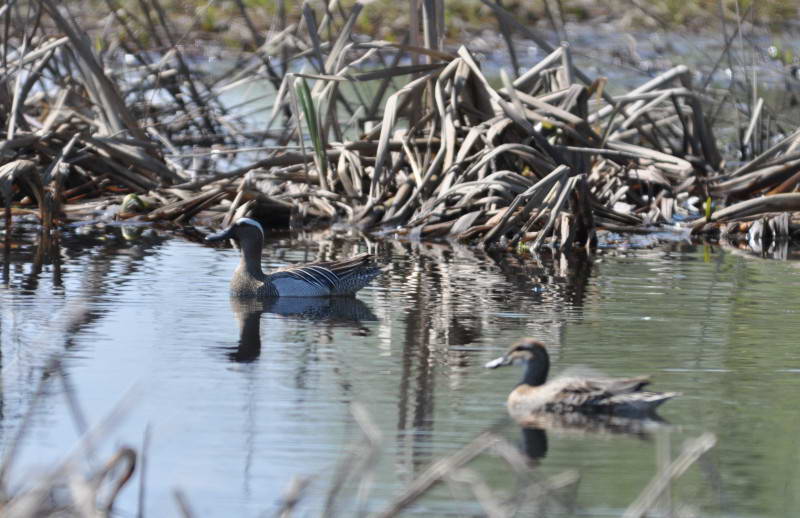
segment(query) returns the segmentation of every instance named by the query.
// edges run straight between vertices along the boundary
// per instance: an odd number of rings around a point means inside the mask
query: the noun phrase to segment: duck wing
[[[678,392],[664,392],[640,391],[629,393],[616,395],[604,401],[602,405],[605,408],[614,408],[614,415],[633,415],[651,412],[657,407],[666,401],[682,394]]]
[[[269,279],[280,295],[292,294],[302,296],[322,296],[329,295],[336,287],[339,280],[335,273],[326,267],[314,264],[295,266],[281,269],[270,274]]]
[[[650,383],[648,377],[636,377],[632,378],[564,378],[554,380],[546,385],[552,392],[549,398],[549,409],[553,411],[571,411],[576,409],[607,406],[616,397],[640,392],[642,388]]]
[[[275,287],[280,295],[311,296],[321,296],[351,294],[358,290],[380,273],[380,269],[372,264],[370,254],[365,253],[343,261],[326,261],[282,268],[273,272],[268,276],[270,281]]]
[[[366,269],[377,269],[372,260],[372,255],[368,253],[363,253],[348,259],[337,261],[332,261],[312,263],[312,265],[327,268],[340,278],[345,278]]]

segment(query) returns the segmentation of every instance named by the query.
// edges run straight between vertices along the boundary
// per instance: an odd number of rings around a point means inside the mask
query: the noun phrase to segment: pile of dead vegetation
[[[0,183],[8,226],[16,213],[37,213],[47,229],[78,219],[132,219],[165,222],[184,230],[197,223],[214,226],[246,214],[273,226],[306,227],[344,221],[365,231],[418,238],[449,238],[490,247],[592,247],[598,229],[621,231],[680,225],[708,234],[750,232],[756,222],[760,239],[790,238],[797,230],[795,213],[800,207],[800,128],[787,125],[760,100],[742,108],[728,94],[697,83],[692,70],[679,64],[627,93],[611,95],[604,78],[590,78],[574,65],[569,45],[551,46],[496,5],[491,6],[501,27],[536,42],[548,55],[531,66],[521,66],[509,39],[509,50],[516,72],[495,78],[485,76],[479,59],[466,45],[451,53],[443,49],[440,14],[423,9],[421,29],[407,44],[370,40],[352,33],[363,6],[319,14],[305,4],[301,23],[268,33],[256,52],[242,53],[212,67],[186,52],[164,18],[158,18],[165,51],[152,53],[134,19],[110,15],[102,43],[92,42],[64,6],[49,0],[26,6],[12,5],[5,12],[7,32],[2,63],[5,87],[0,93],[0,113],[7,137],[0,147]],[[714,132],[722,110],[742,109],[739,157],[747,159],[732,167],[722,158]]]

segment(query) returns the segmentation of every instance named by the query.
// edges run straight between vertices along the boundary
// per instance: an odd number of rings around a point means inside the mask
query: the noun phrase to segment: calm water
[[[675,244],[648,250],[604,250],[587,261],[538,262],[529,257],[491,257],[479,251],[442,245],[387,242],[371,245],[387,272],[350,304],[234,304],[227,295],[227,282],[238,259],[236,250],[211,248],[148,230],[84,227],[64,231],[56,261],[47,258],[32,233],[16,233],[4,257],[0,302],[0,346],[2,369],[0,444],[5,453],[31,402],[46,359],[59,352],[88,424],[97,423],[127,396],[125,419],[107,434],[98,459],[125,443],[140,449],[147,425],[151,430],[147,472],[146,516],[177,516],[172,490],[181,488],[199,516],[257,516],[274,511],[293,476],[311,477],[299,515],[313,515],[322,508],[339,460],[365,441],[350,406],[358,402],[381,433],[381,452],[365,501],[369,511],[380,510],[435,459],[453,453],[492,425],[513,444],[539,457],[534,474],[542,480],[577,471],[581,480],[553,496],[536,498],[526,508],[532,516],[619,516],[668,458],[676,458],[684,441],[709,430],[720,438],[717,447],[689,469],[660,507],[682,516],[792,516],[800,503],[800,406],[800,355],[798,351],[800,283],[798,263],[754,258],[725,249]],[[505,418],[504,400],[520,374],[516,369],[484,370],[481,365],[527,334],[551,344],[554,371],[581,364],[613,375],[654,374],[656,389],[682,391],[684,396],[665,405],[660,415],[670,423],[648,439],[608,434],[525,433]],[[12,476],[17,487],[28,483],[31,475],[65,457],[80,436],[60,383],[52,380],[39,403]],[[363,240],[321,234],[269,242],[264,251],[265,268],[347,255],[368,249]],[[468,485],[455,482],[440,487],[408,510],[417,515],[473,516],[483,512]],[[501,493],[512,493],[516,479],[505,460],[485,453],[469,466],[474,474]],[[132,483],[117,500],[121,517],[136,514],[137,488]],[[356,481],[351,481],[339,504],[345,516],[355,500]]]

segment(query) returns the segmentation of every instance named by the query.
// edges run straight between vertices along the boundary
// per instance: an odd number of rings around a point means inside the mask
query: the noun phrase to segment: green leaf
[[[312,99],[310,89],[304,77],[298,77],[295,82],[295,88],[298,95],[299,102],[304,114],[314,149],[321,175],[327,175],[327,157],[326,157],[322,139],[321,129],[318,123],[316,108]]]

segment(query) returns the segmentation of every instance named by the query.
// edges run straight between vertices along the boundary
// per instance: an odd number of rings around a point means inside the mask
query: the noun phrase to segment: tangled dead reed
[[[694,232],[745,232],[758,220],[764,237],[789,237],[797,230],[793,213],[799,208],[800,130],[775,125],[759,104],[748,121],[742,146],[757,155],[733,169],[721,157],[709,116],[723,104],[710,90],[693,84],[692,71],[681,64],[623,95],[609,95],[603,78],[592,80],[574,66],[569,45],[553,47],[492,2],[488,2],[505,34],[514,31],[533,40],[549,54],[513,78],[501,73],[501,87],[483,73],[478,58],[465,46],[452,53],[443,50],[434,11],[424,40],[407,44],[365,40],[352,32],[363,5],[327,12],[321,20],[306,3],[300,25],[287,25],[264,36],[252,33],[257,51],[232,57],[217,70],[196,66],[156,1],[152,3],[157,16],[140,17],[111,1],[107,29],[92,42],[67,8],[50,0],[10,6],[3,15],[11,30],[3,44],[4,86],[0,106],[7,137],[0,146],[0,183],[7,227],[15,213],[37,212],[46,229],[72,220],[110,218],[170,222],[180,229],[194,223],[223,225],[236,216],[251,215],[271,225],[301,227],[343,221],[367,231],[397,234],[415,238],[451,238],[484,246],[591,247],[597,228],[622,230],[688,221]],[[276,92],[228,100],[227,93],[267,84]],[[165,50],[155,53],[147,46],[154,38]],[[518,61],[509,40],[512,62]],[[14,20],[36,22],[16,26]]]

